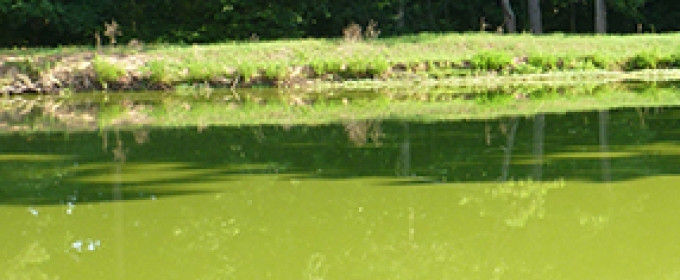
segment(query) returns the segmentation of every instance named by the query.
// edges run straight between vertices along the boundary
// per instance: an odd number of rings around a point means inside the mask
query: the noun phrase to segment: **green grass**
[[[509,53],[504,51],[494,50],[485,50],[487,51],[482,51],[472,56],[470,60],[470,64],[473,69],[481,70],[500,71],[509,67],[513,66],[513,56]]]
[[[151,82],[159,84],[169,84],[176,80],[177,80],[170,72],[170,65],[166,62],[162,60],[155,60],[147,63],[145,69],[149,75],[149,78]]]
[[[630,58],[627,62],[626,66],[628,70],[647,69],[656,69],[661,59],[659,54],[655,51],[646,50],[639,53]],[[675,62],[670,62],[673,63]]]
[[[623,72],[645,69],[680,68],[680,34],[661,34],[590,36],[560,34],[540,36],[533,36],[528,34],[504,35],[473,33],[452,33],[444,34],[424,33],[415,35],[350,43],[339,39],[310,39],[249,42],[228,42],[217,44],[195,45],[146,45],[143,49],[132,51],[112,48],[101,51],[101,56],[134,56],[149,58],[143,68],[150,82],[171,85],[226,80],[231,81],[238,80],[239,87],[260,84],[274,85],[276,81],[290,79],[295,67],[310,67],[314,70],[302,77],[314,80],[357,80],[405,77],[399,73],[411,73],[414,77],[445,78],[454,76],[463,77],[549,73],[559,71],[583,71],[602,70]],[[44,66],[26,67],[39,72],[45,72],[57,65],[66,57],[94,51],[87,47],[66,47],[54,49],[0,50],[0,61],[30,61]],[[96,58],[94,63],[103,80],[111,80],[121,73]],[[43,61],[54,61],[45,68]]]
[[[107,61],[103,58],[96,56],[92,64],[96,75],[98,79],[101,83],[106,83],[115,82],[119,81],[122,77],[126,75],[126,70],[120,66],[113,63]]]

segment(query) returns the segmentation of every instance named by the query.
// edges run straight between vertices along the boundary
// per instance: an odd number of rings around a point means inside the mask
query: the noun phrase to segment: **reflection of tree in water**
[[[442,182],[492,182],[525,179],[532,171],[532,121],[519,117],[512,117],[494,121],[439,122],[427,123],[396,121],[353,121],[343,125],[301,126],[208,127],[199,134],[194,127],[179,129],[140,128],[130,131],[121,130],[118,137],[109,128],[96,132],[36,133],[26,135],[12,134],[4,136],[2,146],[10,153],[27,156],[27,160],[8,158],[3,161],[3,179],[0,200],[7,203],[27,203],[30,190],[19,186],[33,185],[32,191],[48,195],[57,202],[77,189],[98,202],[111,197],[99,197],[99,192],[108,193],[111,186],[103,181],[84,181],[79,179],[110,173],[113,159],[133,161],[135,165],[126,170],[136,172],[137,165],[155,166],[168,165],[148,175],[171,174],[180,179],[139,180],[127,175],[123,184],[131,195],[141,189],[148,191],[172,184],[176,186],[181,182],[191,183],[218,180],[214,177],[203,175],[178,175],[200,169],[212,170],[208,174],[227,176],[238,173],[259,172],[295,172],[297,177],[342,178],[368,176],[392,177],[416,174],[426,182],[433,182],[430,177]],[[640,122],[634,110],[613,111],[600,125],[600,140],[598,144],[598,112],[546,116],[545,134],[545,150],[542,155],[546,163],[542,168],[542,178],[547,181],[559,179],[601,182],[603,177],[618,181],[663,174],[678,174],[673,164],[677,159],[673,116],[650,117],[645,120],[646,129],[636,128]],[[287,169],[259,169],[252,166],[283,166]],[[58,188],[45,188],[59,183],[68,183]],[[610,142],[615,153],[605,152]],[[148,145],[135,145],[152,140]],[[240,147],[238,152],[233,152],[233,147]]]
[[[116,243],[119,244],[115,249],[116,254],[115,261],[117,267],[116,272],[119,279],[125,279],[125,269],[124,265],[125,253],[122,246],[124,243],[125,238],[123,229],[124,229],[125,212],[124,207],[121,203],[116,203],[113,209],[113,228],[115,232],[114,237]],[[112,151],[115,164],[114,179],[112,183],[111,194],[113,201],[122,201],[125,199],[121,180],[122,165],[123,166],[127,159],[127,151],[124,149],[123,142],[120,136],[120,132],[117,128],[115,131],[116,141],[116,146]]]
[[[120,129],[114,127],[113,129],[116,140],[115,141],[115,147],[113,147],[111,151],[113,155],[114,162],[118,162],[125,163],[127,150],[124,147],[124,143],[122,139]],[[136,144],[139,145],[143,145],[149,142],[150,138],[150,130],[143,128],[137,128],[129,131],[132,135]],[[109,130],[106,130],[101,133],[102,143],[102,147],[103,151],[107,151],[109,147],[108,138]]]
[[[543,178],[544,150],[545,118],[545,114],[538,114],[533,117],[533,138],[531,144],[532,148],[533,166],[530,176],[533,180],[539,181]],[[510,179],[510,167],[515,146],[516,133],[519,123],[518,117],[512,117],[506,121],[501,119],[499,125],[500,133],[506,137],[506,143],[501,148],[504,154],[502,163],[500,181],[506,181]],[[485,127],[486,141],[487,145],[491,146],[491,130],[487,123]]]
[[[361,120],[357,121],[352,121],[344,123],[344,126],[348,136],[349,140],[355,145],[361,147],[365,146],[369,141],[373,143],[378,146],[382,144],[381,140],[384,136],[384,134],[381,127],[380,120]]]
[[[411,137],[410,133],[409,124],[406,122],[402,124],[403,126],[403,138],[402,142],[400,146],[400,151],[399,160],[397,163],[397,174],[401,176],[411,176]]]
[[[254,137],[258,143],[262,143],[265,139],[266,137],[263,130],[261,126],[255,126],[257,127],[253,127],[252,130]]]
[[[604,110],[600,110],[598,114],[599,118],[599,150],[601,154],[601,165],[602,181],[607,182],[611,182],[611,162],[608,156],[609,150],[608,132],[609,116],[609,112]]]
[[[114,149],[112,150],[114,162],[125,164],[125,163],[127,159],[127,155],[126,154],[127,152],[124,147],[123,142],[120,136],[120,133],[117,129],[115,133],[116,137],[116,145]]]
[[[543,159],[544,153],[545,115],[543,114],[536,114],[533,119],[533,134],[532,149],[532,153],[534,164],[532,172],[532,179],[538,181],[542,180],[543,174]]]
[[[132,133],[135,139],[135,142],[139,145],[141,145],[149,142],[149,130],[147,129],[135,129],[137,130],[133,130]]]
[[[503,122],[501,122],[500,127],[502,134],[506,135],[506,144],[507,145],[503,146],[504,154],[501,176],[500,181],[507,181],[509,176],[510,168],[510,164],[512,156],[512,152],[514,148],[515,137],[519,121],[517,117],[512,117],[509,122],[509,127]]]

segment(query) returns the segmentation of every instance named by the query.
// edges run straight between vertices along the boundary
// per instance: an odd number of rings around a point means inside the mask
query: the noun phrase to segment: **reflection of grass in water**
[[[100,108],[98,116],[98,123],[100,127],[105,127],[111,124],[115,118],[117,119],[127,112],[118,104],[111,104],[113,105],[104,106]]]
[[[460,119],[484,119],[511,116],[531,115],[539,113],[566,112],[576,110],[593,110],[637,106],[666,106],[680,104],[680,96],[673,86],[662,88],[644,84],[640,85],[622,85],[602,87],[549,87],[511,86],[491,91],[480,89],[465,91],[458,89],[422,87],[407,90],[386,89],[369,92],[334,91],[315,93],[300,91],[270,91],[210,92],[199,89],[178,94],[160,94],[151,95],[141,93],[119,97],[111,95],[111,101],[93,105],[90,101],[66,99],[72,106],[68,113],[80,114],[77,108],[87,111],[85,115],[90,116],[92,112],[98,112],[97,123],[101,129],[112,126],[149,124],[162,127],[173,126],[245,125],[268,124],[320,124],[373,119],[455,120]],[[57,119],[52,128],[70,124],[70,119]],[[50,103],[36,102],[35,107],[49,107]],[[9,100],[0,101],[3,105],[11,108],[12,104]],[[76,102],[87,102],[84,107]],[[77,129],[79,123],[70,126]]]
[[[493,94],[479,95],[470,99],[455,97],[448,99],[443,97],[438,100],[414,100],[409,98],[398,101],[389,101],[384,98],[373,100],[348,100],[344,102],[336,100],[323,100],[316,103],[297,105],[290,105],[282,102],[248,103],[240,103],[228,101],[202,102],[193,103],[183,102],[166,103],[164,112],[156,112],[159,120],[164,122],[158,125],[195,125],[218,124],[230,125],[247,124],[316,124],[355,120],[401,118],[408,119],[443,120],[490,118],[514,115],[530,115],[540,112],[564,112],[572,110],[586,110],[619,107],[680,104],[680,96],[671,89],[653,92],[653,99],[647,94],[629,91],[583,95],[557,90],[550,92],[535,93],[528,91],[518,91],[516,96],[504,94]]]

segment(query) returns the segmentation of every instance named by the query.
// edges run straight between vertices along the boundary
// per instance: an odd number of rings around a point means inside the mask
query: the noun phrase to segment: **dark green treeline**
[[[353,21],[366,27],[370,20],[376,21],[383,37],[425,31],[437,32],[450,31],[480,31],[483,21],[487,31],[495,31],[503,22],[503,16],[499,0],[376,0],[372,1],[328,0],[209,0],[205,1],[163,0],[0,0],[0,20],[4,31],[0,33],[0,45],[5,47],[20,46],[47,46],[77,44],[95,44],[94,33],[104,31],[104,22],[117,21],[122,32],[119,42],[126,42],[133,38],[148,42],[199,43],[249,39],[255,35],[260,39],[319,37],[341,37],[343,28]],[[638,33],[640,25],[643,32],[663,32],[679,30],[680,2],[675,0],[608,0],[608,29],[614,33]],[[541,4],[545,32],[590,33],[594,28],[594,0],[543,0]],[[512,0],[512,4],[518,19],[518,30],[529,30],[526,0]]]

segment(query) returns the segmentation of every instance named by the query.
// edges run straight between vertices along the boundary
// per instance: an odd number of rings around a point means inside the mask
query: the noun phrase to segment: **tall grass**
[[[115,82],[119,81],[122,77],[126,75],[126,70],[120,66],[110,62],[96,55],[93,62],[93,68],[98,79],[102,84],[108,83]]]
[[[535,74],[559,71],[589,71],[593,70],[630,71],[648,69],[680,68],[680,35],[673,34],[657,35],[637,35],[581,36],[560,34],[539,36],[525,34],[500,36],[492,34],[460,33],[444,34],[425,33],[416,35],[349,42],[341,39],[311,39],[246,42],[227,42],[219,44],[197,45],[148,45],[134,53],[118,53],[112,50],[93,60],[95,70],[102,81],[115,81],[124,73],[102,58],[109,55],[130,55],[154,58],[147,61],[142,70],[150,82],[162,84],[199,83],[221,81],[225,84],[243,86],[258,84],[276,85],[278,81],[297,79],[325,80],[394,79],[426,77],[432,79],[484,76],[491,74]],[[75,54],[74,49],[65,48],[62,52],[51,49],[32,49],[23,53],[0,49],[0,57],[4,55],[31,61]],[[300,72],[301,67],[312,70]],[[79,50],[87,52],[86,47]]]

